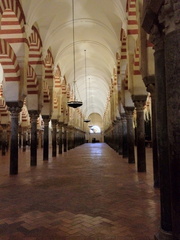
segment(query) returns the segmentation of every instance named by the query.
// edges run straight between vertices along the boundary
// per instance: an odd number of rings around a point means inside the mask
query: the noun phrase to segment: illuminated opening
[[[90,133],[101,133],[101,129],[97,126],[92,126],[90,129]]]

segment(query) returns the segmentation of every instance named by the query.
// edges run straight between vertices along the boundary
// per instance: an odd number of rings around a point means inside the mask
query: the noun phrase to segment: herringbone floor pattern
[[[152,165],[151,148],[147,148],[147,173],[137,173],[136,168],[136,164],[130,164],[109,147],[105,144],[98,143],[96,144],[85,144],[67,152],[54,158],[50,157],[48,162],[42,162],[42,150],[38,149],[38,163],[37,167],[29,167],[30,155],[29,149],[25,152],[19,151],[19,174],[16,176],[9,176],[9,156],[0,156],[0,240],[153,240],[153,235],[158,231],[159,221],[159,191],[153,188],[152,175]]]

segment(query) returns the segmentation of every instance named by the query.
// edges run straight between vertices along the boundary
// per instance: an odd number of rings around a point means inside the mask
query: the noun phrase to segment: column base
[[[155,240],[173,240],[173,238],[172,233],[164,231],[165,230],[160,229],[159,231],[154,237]]]

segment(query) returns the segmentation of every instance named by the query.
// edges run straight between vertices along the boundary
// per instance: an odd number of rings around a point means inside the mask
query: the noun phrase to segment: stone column
[[[67,152],[67,128],[68,127],[64,126],[64,132],[63,136],[64,134],[63,138],[64,150],[64,152]]]
[[[58,127],[59,131],[58,138],[58,153],[61,154],[62,154],[62,150],[63,140],[62,127],[62,123],[58,122]]]
[[[10,175],[14,175],[18,174],[18,124],[19,114],[21,111],[23,104],[22,102],[6,102],[6,103],[11,114],[11,128],[10,153]]]
[[[62,137],[63,139],[62,132],[62,123],[58,123],[59,132],[59,136],[58,136],[59,138],[58,141],[59,139],[58,143],[59,149],[59,154],[62,154],[62,143],[63,145]]]
[[[118,122],[118,137],[119,135],[118,140],[118,151],[119,155],[122,155],[123,153],[123,145],[122,147],[123,143],[123,139],[122,128],[122,119],[120,118]]]
[[[134,146],[135,145],[134,138],[133,120],[134,107],[125,107],[125,111],[127,122],[127,134],[128,150],[128,163],[135,163],[135,159]]]
[[[72,130],[70,126],[67,131],[67,140],[68,144],[67,145],[69,151],[71,149],[72,139]]]
[[[49,159],[49,125],[50,117],[48,115],[44,115],[42,116],[44,123],[44,136],[43,151],[43,160],[46,161]]]
[[[160,186],[159,179],[159,165],[157,148],[156,125],[156,104],[155,87],[155,76],[147,76],[149,77],[145,77],[143,80],[146,86],[147,90],[151,95],[151,106],[152,118],[151,122],[152,128],[151,126],[152,132],[152,142],[153,160],[153,169],[154,187],[160,188],[158,187]]]
[[[52,156],[55,157],[56,157],[57,153],[57,137],[56,139],[57,131],[56,130],[57,120],[53,119],[52,122],[52,130],[53,128],[52,135]]]
[[[154,52],[155,68],[155,87],[156,109],[156,127],[157,143],[158,159],[159,163],[160,185],[160,191],[161,213],[161,221],[159,233],[157,234],[156,239],[163,240],[168,240],[172,239],[172,227],[171,194],[170,177],[170,173],[169,164],[170,166],[169,157],[168,139],[167,120],[167,113],[166,90],[166,83],[165,68],[164,45],[164,33],[159,30],[159,26],[154,25],[151,31],[151,40],[154,44],[155,54]]]
[[[31,156],[30,165],[32,166],[36,166],[37,164],[37,119],[39,116],[39,115],[38,111],[34,110],[36,111],[31,110],[33,111],[29,111],[29,113],[31,120]]]
[[[7,128],[6,130],[7,126],[6,124],[1,124],[2,128],[2,134],[1,138],[2,142],[2,156],[5,156],[7,149],[7,143],[8,145],[7,138]]]
[[[136,110],[137,114],[137,166],[138,172],[146,172],[146,161],[145,144],[145,134],[144,117],[144,108],[146,101],[147,96],[143,95],[133,95],[132,98],[135,105]]]
[[[123,139],[122,144],[122,152],[123,158],[127,158],[128,156],[128,149],[127,134],[127,121],[125,113],[123,113],[122,115],[121,113],[122,123],[122,141]]]
[[[167,113],[168,138],[169,142],[169,152],[170,174],[171,197],[172,217],[172,230],[173,240],[180,240],[180,2],[177,0],[169,0],[165,1],[160,13],[159,20],[162,25],[163,23],[165,36],[164,39],[165,66],[166,82],[166,91]]]

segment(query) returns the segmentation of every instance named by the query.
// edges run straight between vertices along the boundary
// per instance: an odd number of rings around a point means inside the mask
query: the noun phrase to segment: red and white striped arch
[[[47,80],[48,84],[50,84],[52,87],[53,81],[53,65],[54,63],[51,51],[49,50],[48,49],[46,57],[44,61],[45,71],[45,79]]]
[[[1,117],[7,117],[9,114],[7,106],[3,96],[3,88],[1,83],[0,86],[0,113]]]
[[[140,67],[139,52],[139,47],[137,47],[134,55],[133,71],[133,75],[136,76],[140,75],[139,76],[141,75],[140,71]]]
[[[6,40],[2,39],[0,39],[0,61],[3,68],[4,75],[5,79],[5,81],[15,81],[19,82],[20,80],[20,69],[17,60],[16,56],[12,48]]]
[[[28,67],[27,76],[27,93],[30,94],[38,94],[38,83],[36,74],[33,68],[31,68],[33,67],[29,65]]]
[[[50,94],[48,85],[46,81],[43,81],[43,102],[46,103],[50,103]]]
[[[58,91],[61,87],[61,83],[60,76],[61,78],[61,73],[59,65],[58,65],[54,74],[54,85],[55,91]]]
[[[1,0],[0,3],[0,23],[1,21],[0,37],[4,39],[12,45],[15,45],[14,50],[16,52],[15,50],[17,43],[21,43],[26,42],[27,44],[27,40],[25,36],[25,26],[24,28],[25,21],[25,17],[20,3],[19,0]]]
[[[129,0],[127,1],[127,5],[128,21],[128,35],[130,35],[134,37],[136,40],[138,36],[138,25],[136,11],[136,0]]]
[[[42,65],[42,43],[39,32],[38,31],[36,27],[34,26],[33,25],[32,30],[33,32],[31,34],[29,38],[29,59],[28,63],[35,69],[37,66],[38,65]]]
[[[121,48],[121,60],[124,61],[122,60],[127,60],[127,37],[123,28],[121,31],[121,45],[122,43]]]

